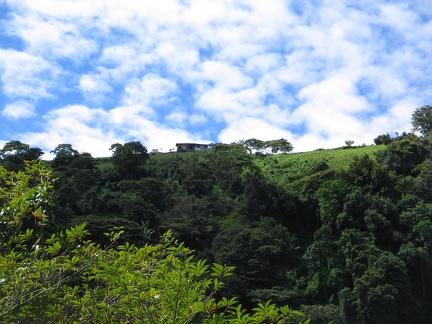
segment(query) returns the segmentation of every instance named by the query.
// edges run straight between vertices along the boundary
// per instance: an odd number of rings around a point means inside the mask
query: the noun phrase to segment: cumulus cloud
[[[52,91],[55,85],[55,82],[60,72],[59,68],[47,60],[41,57],[12,49],[0,49],[0,67],[3,94],[9,98],[24,98],[35,99],[45,98],[53,96]]]
[[[0,45],[1,110],[3,117],[12,120],[0,134],[0,142],[23,137],[31,144],[48,150],[63,142],[75,144],[78,148],[96,155],[110,155],[107,150],[112,143],[139,139],[150,148],[172,148],[176,141],[232,142],[249,137],[268,139],[284,137],[292,142],[297,151],[341,146],[345,140],[351,139],[358,143],[371,144],[374,137],[382,133],[409,130],[411,113],[416,107],[430,103],[432,70],[429,59],[432,48],[432,11],[423,1],[327,2],[316,2],[272,0],[216,0],[106,1],[63,0],[18,1],[5,0],[0,5],[5,12],[0,39],[5,46]],[[14,127],[14,122],[24,126],[28,133],[22,133],[22,127]]]
[[[2,115],[9,118],[16,119],[21,118],[30,117],[34,115],[34,104],[30,102],[22,100],[17,101],[10,104],[6,105],[2,112]]]
[[[176,84],[168,79],[160,77],[160,76],[152,73],[145,75],[141,80],[132,80],[127,83],[125,89],[124,103],[128,105],[138,104],[140,103],[155,104],[167,102],[171,100],[171,93],[176,91],[177,87]]]
[[[274,125],[257,118],[250,118],[244,118],[232,123],[225,129],[220,133],[219,137],[219,141],[229,143],[233,141],[233,139],[242,139],[257,138],[263,140],[269,140],[283,138],[292,138],[294,134],[281,128],[275,127]]]
[[[77,25],[70,22],[65,22],[58,19],[48,17],[42,20],[40,16],[34,15],[23,17],[15,14],[13,22],[15,31],[13,34],[20,37],[26,44],[28,53],[33,53],[54,59],[70,59],[76,62],[87,58],[99,48],[94,40],[85,38],[80,32]]]
[[[109,98],[107,96],[112,90],[111,86],[98,74],[94,75],[85,74],[80,77],[79,84],[79,88],[88,102],[98,103],[102,103]]]

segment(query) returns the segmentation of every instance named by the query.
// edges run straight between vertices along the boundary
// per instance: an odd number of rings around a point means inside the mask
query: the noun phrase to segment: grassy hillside
[[[262,171],[265,177],[284,186],[287,186],[301,179],[306,180],[311,177],[322,173],[322,171],[334,171],[347,169],[354,156],[359,156],[366,154],[373,156],[378,152],[382,151],[387,147],[383,145],[376,146],[372,146],[319,150],[307,152],[273,155],[269,155],[262,157],[258,157],[254,160],[256,164]],[[154,163],[163,162],[181,157],[185,158],[192,155],[201,154],[206,154],[199,152],[171,152],[169,153],[151,153],[150,160]],[[110,157],[104,158],[96,158],[96,164],[99,169],[103,171],[113,166]]]
[[[386,149],[386,146],[381,145],[379,146],[368,146],[352,148],[344,148],[312,151],[308,152],[286,154],[280,155],[269,155],[261,159],[257,159],[255,163],[260,167],[264,175],[271,180],[284,186],[287,186],[298,180],[303,179],[322,173],[322,171],[335,171],[347,169],[354,156],[360,156],[366,154],[373,156],[377,153]]]

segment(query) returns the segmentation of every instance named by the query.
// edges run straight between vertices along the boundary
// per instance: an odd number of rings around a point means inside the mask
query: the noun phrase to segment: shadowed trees
[[[7,169],[11,171],[16,171],[23,170],[25,166],[25,161],[32,161],[37,160],[44,154],[40,148],[34,148],[29,145],[16,140],[14,140],[5,144],[3,148],[0,151],[0,160],[1,164]]]
[[[112,162],[115,167],[117,172],[124,177],[128,179],[137,179],[144,174],[144,164],[149,160],[149,155],[147,152],[147,148],[138,141],[134,141],[123,144],[118,143],[111,145],[110,151],[113,150]]]

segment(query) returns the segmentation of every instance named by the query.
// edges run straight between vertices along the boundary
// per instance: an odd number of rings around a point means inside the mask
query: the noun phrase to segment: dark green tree
[[[283,138],[280,138],[282,139],[266,141],[264,145],[265,145],[265,148],[269,148],[271,152],[271,153],[275,154],[280,152],[283,153],[287,153],[291,152],[294,148],[290,142]]]
[[[386,133],[388,134],[382,134],[377,137],[374,139],[374,143],[377,145],[386,145],[390,144],[392,140],[390,134]]]
[[[292,144],[283,138],[275,140],[264,141],[253,138],[239,141],[239,144],[243,146],[250,154],[254,151],[258,153],[264,153],[267,149],[273,154],[279,153],[279,152],[283,153],[287,153],[292,152],[293,148]]]
[[[32,161],[37,160],[44,154],[40,148],[31,148],[29,145],[16,140],[6,143],[0,151],[0,161],[3,166],[7,169],[11,171],[15,171],[24,170],[25,166],[25,161]]]
[[[54,159],[53,160],[53,168],[56,169],[64,169],[70,164],[80,155],[78,151],[74,149],[73,148],[71,144],[59,144],[55,149],[50,152],[51,153],[55,155]]]
[[[336,221],[339,214],[343,211],[343,207],[345,202],[345,198],[348,193],[348,188],[339,178],[334,180],[329,180],[323,183],[321,187],[317,192],[317,196],[319,205],[320,218],[323,223],[330,226],[332,229],[336,229]]]
[[[264,217],[257,222],[247,223],[243,223],[237,219],[227,219],[221,231],[220,230],[213,242],[212,251],[217,262],[228,263],[236,266],[236,274],[230,286],[235,288],[235,292],[245,297],[259,296],[263,297],[263,292],[267,291],[278,286],[283,286],[285,271],[290,265],[294,265],[297,261],[293,258],[294,254],[295,237],[289,232],[287,228],[277,223],[271,218]]]
[[[5,156],[12,155],[22,155],[26,153],[29,149],[30,147],[29,145],[16,140],[14,140],[9,142],[4,145],[3,149],[0,150],[0,155],[4,158]]]
[[[211,248],[212,241],[219,229],[219,223],[221,216],[214,206],[215,202],[207,197],[203,198],[198,198],[192,195],[176,195],[170,198],[172,206],[157,216],[162,230],[171,229],[176,237],[184,241],[187,246],[200,251],[202,253]]]
[[[411,242],[402,245],[397,255],[404,261],[411,279],[411,283],[413,287],[413,295],[420,310],[414,315],[419,317],[419,323],[430,323],[432,320],[432,313],[428,310],[432,309],[432,262],[429,254],[423,247],[417,247],[412,243]]]
[[[238,141],[241,144],[251,155],[253,151],[260,152],[261,152],[264,147],[265,142],[264,141],[253,138],[245,140]]]
[[[415,110],[412,115],[411,122],[413,129],[413,131],[418,131],[423,135],[427,135],[432,129],[432,106],[426,105],[423,106],[415,109]]]
[[[244,149],[242,145],[238,144],[216,144],[214,148],[206,156],[208,163],[210,169],[216,182],[215,185],[228,195],[235,194],[241,194],[243,191],[243,187],[241,181],[241,174],[243,170],[248,167],[253,167],[252,158]]]
[[[387,169],[396,171],[399,174],[403,175],[416,174],[413,172],[418,172],[418,168],[415,167],[424,161],[428,154],[427,148],[424,146],[424,142],[420,138],[413,134],[409,134],[401,139],[393,140],[391,144],[388,145],[388,148],[383,158],[383,162]]]
[[[207,195],[212,191],[212,187],[214,183],[214,177],[210,171],[209,162],[205,155],[199,154],[194,154],[185,157],[177,166],[173,175],[172,180],[176,180],[188,193],[200,197]]]
[[[417,323],[417,319],[412,312],[415,308],[410,291],[411,287],[406,267],[402,260],[390,252],[383,252],[376,258],[371,255],[368,261],[368,267],[362,276],[354,279],[354,288],[351,290],[346,288],[340,292],[339,296],[341,304],[346,313],[350,315],[348,323]]]
[[[76,167],[72,167],[72,165],[81,158],[77,158],[70,165],[65,167],[60,171],[59,169],[55,170],[55,176],[59,178],[55,183],[56,189],[57,212],[58,216],[77,215],[86,215],[95,212],[98,205],[98,189],[100,178],[99,170]]]
[[[334,324],[346,324],[346,318],[342,310],[339,306],[332,304],[321,305],[317,305],[301,305],[300,310],[304,315],[303,319],[311,319],[311,324],[327,324],[329,323]],[[293,319],[292,323],[298,324]]]
[[[309,245],[303,257],[304,264],[308,272],[308,284],[306,290],[309,299],[315,304],[325,304],[329,303],[331,298],[343,287],[347,277],[343,262],[344,258],[341,250],[338,245],[330,227],[326,225],[324,225],[314,233],[314,242]]]
[[[82,153],[75,159],[73,161],[70,165],[71,168],[74,168],[84,170],[94,170],[95,168],[95,160],[91,155],[90,153]]]
[[[396,252],[399,246],[397,240],[395,240],[393,231],[397,223],[399,214],[396,205],[393,204],[389,198],[378,196],[373,196],[370,200],[369,208],[365,212],[364,222],[370,234],[375,240],[375,244],[382,249],[388,250]]]
[[[145,163],[149,160],[149,155],[147,152],[147,148],[138,141],[133,141],[122,144],[117,143],[112,145],[110,149],[113,151],[112,163],[113,163],[118,173],[119,173],[128,179],[139,179],[144,173],[144,167]]]
[[[354,141],[352,140],[346,140],[345,143],[347,148],[351,148],[354,143]]]

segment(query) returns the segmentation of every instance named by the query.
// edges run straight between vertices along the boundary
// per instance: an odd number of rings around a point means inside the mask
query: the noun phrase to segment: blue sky
[[[343,146],[346,140],[353,140],[356,144],[371,144],[378,134],[410,131],[410,119],[414,108],[432,104],[432,8],[428,0],[398,1],[383,1],[217,0],[162,0],[154,1],[132,0],[0,0],[0,146],[11,140],[19,140],[48,152],[61,143],[71,143],[75,149],[97,156],[110,156],[110,144],[139,140],[149,149],[170,150],[178,142],[232,142],[249,138],[268,139],[287,138],[297,151],[305,151]]]

